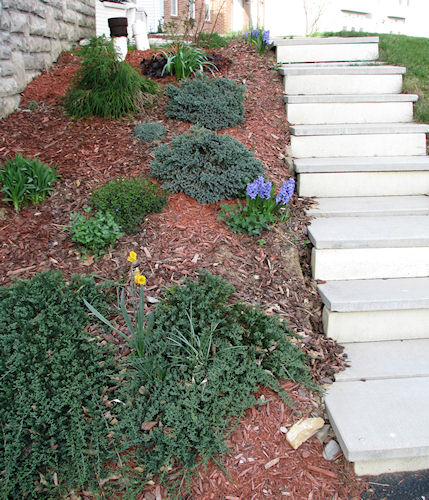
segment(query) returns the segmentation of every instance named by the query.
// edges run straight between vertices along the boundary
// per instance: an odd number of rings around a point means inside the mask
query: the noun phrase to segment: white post
[[[136,17],[135,23],[134,23],[132,28],[135,39],[136,45],[137,50],[148,50],[150,47],[147,32],[147,15],[145,11],[138,11]]]

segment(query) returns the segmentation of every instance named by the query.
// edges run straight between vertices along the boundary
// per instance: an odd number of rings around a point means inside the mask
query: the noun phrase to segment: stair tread
[[[378,248],[391,247],[396,248],[429,246],[429,216],[406,216],[400,217],[376,216],[374,217],[342,217],[318,218],[312,221],[308,229],[309,239],[316,248],[342,249],[349,248]]]
[[[366,37],[304,37],[288,38],[274,37],[270,39],[270,43],[276,46],[285,46],[289,45],[293,46],[298,45],[325,45],[348,44],[377,43],[379,42],[379,37],[375,36],[371,37],[370,36]]]
[[[288,94],[284,96],[284,102],[288,104],[300,104],[323,103],[383,103],[406,102],[414,102],[418,100],[418,95],[414,94],[318,94],[302,95]]]
[[[321,158],[301,158],[293,160],[293,164],[297,173],[308,173],[315,172],[319,173],[326,172],[342,172],[377,171],[392,171],[415,170],[429,170],[429,156],[398,156],[396,157],[343,157],[337,158],[333,157]]]
[[[429,339],[414,339],[412,340],[351,343],[343,344],[348,358],[348,362],[351,366],[336,375],[336,381],[340,382],[391,378],[400,378],[429,377]]]
[[[348,280],[330,281],[318,285],[318,289],[324,304],[332,311],[344,312],[365,311],[411,309],[429,308],[429,277],[424,277],[420,278],[379,279],[373,280]]]
[[[354,135],[377,134],[406,134],[429,133],[429,124],[405,123],[371,123],[367,124],[338,124],[294,125],[289,127],[291,134],[297,136],[314,136],[337,135]]]
[[[346,457],[350,461],[355,461],[410,457],[429,455],[429,427],[428,423],[429,407],[429,377],[410,378],[341,382],[337,382],[332,385],[325,396],[325,402],[329,417]]]
[[[429,215],[429,196],[421,195],[413,196],[390,196],[368,197],[350,197],[328,198],[317,198],[314,204],[311,208],[306,210],[307,215],[313,217],[334,217],[357,216],[379,216],[388,215],[392,216],[401,215]]]
[[[396,66],[381,64],[374,64],[368,65],[367,60],[361,64],[353,63],[291,63],[283,65],[279,70],[283,76],[316,75],[354,75],[403,74],[406,72],[406,68],[401,66]]]

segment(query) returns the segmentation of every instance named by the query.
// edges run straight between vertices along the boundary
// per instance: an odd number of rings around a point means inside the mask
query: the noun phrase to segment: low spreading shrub
[[[4,200],[12,203],[16,212],[27,203],[39,203],[49,196],[58,178],[56,167],[45,164],[36,159],[26,158],[19,154],[12,159],[8,159],[3,167],[0,171],[0,182],[2,185],[1,191],[5,194]]]
[[[197,124],[206,128],[215,130],[234,126],[244,121],[244,85],[239,85],[230,79],[222,78],[209,78],[201,76],[194,79],[181,82],[180,87],[169,85],[166,89],[166,94],[169,98],[166,108],[167,116],[180,120]]]
[[[0,442],[0,498],[65,498],[71,488],[84,488],[91,491],[92,485],[102,479],[102,465],[113,456],[114,449],[108,434],[103,395],[116,384],[111,377],[117,375],[112,351],[104,349],[84,331],[90,323],[87,310],[83,302],[84,297],[105,311],[103,295],[91,278],[74,277],[68,284],[58,272],[44,272],[29,280],[20,281],[9,287],[0,287],[0,375],[1,379],[0,406],[1,437]]]
[[[106,118],[119,118],[139,111],[145,101],[144,94],[155,94],[158,88],[157,84],[141,76],[138,71],[127,63],[118,61],[112,42],[108,41],[102,37],[91,39],[89,46],[85,47],[79,52],[82,60],[80,69],[77,73],[73,85],[64,98],[64,105],[66,110],[72,117],[77,118],[92,116],[100,116]]]
[[[256,403],[254,393],[261,384],[276,390],[287,401],[287,396],[280,388],[278,378],[287,378],[311,384],[303,352],[290,339],[293,335],[286,324],[275,317],[266,315],[260,309],[230,302],[234,288],[221,278],[205,273],[196,281],[188,280],[184,286],[177,286],[168,290],[164,299],[157,305],[151,338],[143,358],[134,358],[134,371],[130,374],[128,399],[118,409],[120,426],[130,433],[129,437],[136,447],[136,461],[141,462],[146,474],[157,473],[165,478],[169,469],[179,463],[189,471],[199,460],[206,461],[210,458],[227,451],[225,440],[233,418],[241,416],[245,410]]]
[[[146,143],[156,140],[160,139],[166,133],[166,129],[161,123],[155,122],[144,122],[135,126],[134,131],[134,135],[143,142]]]
[[[236,139],[228,135],[219,135],[208,130],[191,127],[190,131],[184,134],[175,136],[169,145],[162,145],[154,150],[154,159],[150,165],[152,175],[162,182],[164,188],[172,192],[182,192],[194,198],[201,203],[211,203],[240,196],[246,187],[246,183],[264,172],[264,165]]]
[[[93,191],[90,200],[92,206],[98,210],[109,213],[120,226],[122,230],[129,234],[133,234],[139,231],[142,222],[147,215],[151,213],[160,212],[164,207],[167,201],[167,193],[155,184],[144,178],[120,178],[110,181]]]
[[[106,213],[99,211],[92,217],[87,217],[82,214],[76,214],[74,213],[70,215],[71,220],[68,226],[72,240],[82,245],[85,249],[97,254],[101,252],[107,245],[113,244],[116,240],[122,236],[121,230],[119,225],[115,220],[113,215],[107,211]]]

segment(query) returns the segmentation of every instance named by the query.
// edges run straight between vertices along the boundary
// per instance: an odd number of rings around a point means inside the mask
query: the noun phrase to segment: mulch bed
[[[300,336],[300,345],[310,356],[310,368],[314,380],[323,385],[331,382],[335,373],[346,365],[339,346],[323,336],[321,324],[321,303],[310,277],[309,250],[306,229],[308,222],[303,210],[311,201],[294,196],[291,202],[291,222],[261,235],[265,243],[255,238],[230,232],[223,222],[218,221],[219,204],[203,205],[182,194],[171,195],[164,212],[149,216],[138,234],[121,238],[113,251],[97,259],[81,256],[64,227],[69,221],[69,213],[85,208],[90,190],[107,180],[122,176],[150,175],[149,165],[156,144],[143,144],[133,136],[134,125],[142,121],[161,121],[167,128],[166,141],[188,129],[191,125],[166,118],[164,114],[165,96],[159,97],[155,105],[146,108],[134,121],[93,119],[72,121],[65,114],[60,102],[79,66],[78,56],[63,52],[56,64],[31,82],[23,94],[19,110],[0,122],[0,160],[20,153],[59,166],[61,180],[52,196],[40,205],[24,208],[17,215],[5,202],[0,202],[0,285],[8,285],[16,278],[27,278],[42,270],[59,269],[67,276],[73,273],[94,273],[99,277],[120,280],[128,270],[126,256],[130,250],[136,251],[141,261],[140,268],[148,278],[147,293],[155,298],[162,294],[163,287],[180,282],[184,276],[195,276],[200,268],[221,275],[236,287],[236,298],[250,304],[258,304],[269,313],[281,315]],[[295,407],[290,409],[274,394],[265,388],[260,391],[271,403],[249,410],[229,439],[231,454],[226,457],[226,475],[213,463],[199,469],[191,486],[190,498],[207,499],[231,499],[288,498],[296,499],[358,498],[368,484],[356,478],[349,464],[341,457],[333,462],[327,462],[322,456],[322,446],[314,437],[294,452],[278,428],[290,425],[302,416],[324,415],[320,398],[297,384],[286,383]],[[232,42],[218,52],[233,62],[223,67],[220,74],[246,85],[245,120],[242,125],[223,131],[238,139],[265,163],[270,179],[278,184],[289,177],[285,159],[285,147],[288,141],[288,128],[283,101],[282,83],[271,57],[259,58],[252,47],[240,42]],[[154,51],[128,53],[127,61],[138,68],[143,57],[149,57]],[[160,498],[163,489],[154,483],[140,498]],[[127,350],[120,337],[112,336],[124,355]]]

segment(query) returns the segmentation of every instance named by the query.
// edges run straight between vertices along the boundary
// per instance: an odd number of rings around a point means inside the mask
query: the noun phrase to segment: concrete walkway
[[[426,136],[429,126],[412,122],[412,108],[417,96],[401,94],[404,68],[378,63],[378,38],[333,38],[273,39],[285,84],[285,102],[291,133],[290,157],[297,175],[299,196],[315,197],[316,204],[307,212],[314,218],[308,230],[312,245],[312,270],[324,303],[323,320],[325,334],[344,345],[351,367],[338,375],[325,397],[327,412],[345,456],[360,475],[429,469],[429,158],[426,154]]]

